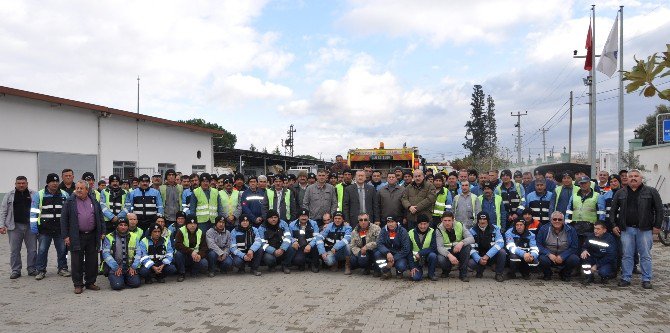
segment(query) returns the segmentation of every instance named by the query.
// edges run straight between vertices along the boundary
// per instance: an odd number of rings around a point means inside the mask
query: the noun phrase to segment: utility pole
[[[543,151],[543,156],[542,160],[545,161],[546,161],[546,133],[548,130],[549,129],[542,128],[542,129],[538,130],[542,132]]]
[[[569,105],[570,103],[569,114],[569,136],[568,155],[568,162],[571,162],[572,144],[572,138],[573,118],[573,91],[570,91],[570,100]]]
[[[619,133],[618,140],[618,168],[623,170],[623,165],[624,133],[623,135],[624,127],[624,115],[623,72],[623,7],[625,6],[620,6],[619,13],[619,44],[617,57],[619,58],[619,87],[618,120],[618,129]]]
[[[525,111],[522,115],[522,113],[518,111],[515,115],[512,111],[510,116],[517,117],[517,124],[516,122],[515,126],[517,129],[516,147],[517,151],[517,163],[521,164],[522,160],[521,154],[522,148],[521,125],[520,121],[522,116],[526,116],[527,115],[527,111]]]
[[[140,100],[140,78],[138,75],[137,82],[137,111],[138,115],[140,113],[139,108],[140,108],[139,104]]]

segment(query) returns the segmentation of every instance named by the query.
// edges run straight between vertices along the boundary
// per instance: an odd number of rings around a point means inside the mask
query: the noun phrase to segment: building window
[[[158,173],[161,174],[162,177],[165,177],[165,172],[169,169],[177,170],[176,169],[176,164],[170,163],[158,163]]]
[[[137,172],[136,167],[136,161],[113,161],[113,174],[118,175],[122,179],[130,179],[136,176]]]
[[[205,172],[206,165],[192,165],[192,173],[200,174],[201,173]]]

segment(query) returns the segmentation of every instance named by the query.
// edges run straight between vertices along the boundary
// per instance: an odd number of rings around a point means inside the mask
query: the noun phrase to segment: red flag
[[[592,51],[593,53],[592,46],[592,35],[591,22],[590,22],[588,31],[587,36],[585,48],[587,49],[587,53],[584,68],[585,70],[590,71],[592,70]]]

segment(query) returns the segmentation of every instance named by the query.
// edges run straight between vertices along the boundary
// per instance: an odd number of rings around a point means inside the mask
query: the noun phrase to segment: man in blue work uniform
[[[409,247],[411,247],[408,233],[398,222],[398,218],[394,217],[387,217],[387,222],[385,227],[381,230],[377,244],[377,249],[375,252],[376,261],[382,272],[381,280],[388,279],[391,275],[391,269],[395,268],[397,278],[402,278],[403,272],[408,269],[408,257],[411,252]]]
[[[415,281],[421,281],[423,276],[423,266],[428,265],[428,278],[432,281],[438,281],[435,273],[437,262],[437,247],[436,242],[435,229],[429,227],[429,221],[428,217],[424,215],[420,215],[417,219],[417,227],[409,231],[409,237],[411,245],[411,251],[409,260],[410,268],[410,277]]]
[[[594,232],[588,235],[582,247],[581,257],[584,276],[583,284],[588,285],[594,281],[594,273],[597,272],[600,277],[601,283],[606,284],[608,280],[614,277],[617,257],[617,242],[613,235],[607,232],[607,227],[603,221],[597,221],[594,226]]]
[[[495,263],[495,280],[499,282],[504,282],[503,272],[507,257],[507,253],[503,250],[504,246],[504,241],[499,227],[490,223],[488,213],[483,211],[477,214],[477,224],[470,229],[471,234],[475,240],[471,247],[471,258],[469,262],[470,269],[476,270],[476,278],[482,278],[485,267]]]
[[[159,191],[150,187],[150,177],[144,173],[139,179],[139,187],[131,191],[128,195],[126,201],[126,211],[136,214],[138,221],[138,227],[143,230],[147,230],[149,226],[155,222],[157,216],[163,216],[163,208],[162,199]]]
[[[265,204],[267,197],[265,189],[260,189],[258,186],[258,178],[252,175],[248,180],[248,189],[244,190],[241,197],[242,212],[248,216],[254,226],[259,227],[263,222],[266,215]]]
[[[324,225],[324,228],[317,243],[319,254],[326,265],[330,267],[331,271],[337,271],[339,261],[345,260],[345,274],[348,275],[351,273],[350,268],[350,249],[351,235],[352,227],[344,223],[344,214],[338,211],[333,214],[333,222]]]

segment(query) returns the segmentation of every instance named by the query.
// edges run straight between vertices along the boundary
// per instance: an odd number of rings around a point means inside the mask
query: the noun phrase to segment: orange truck
[[[397,167],[401,167],[405,170],[423,169],[425,161],[421,156],[417,147],[407,147],[386,149],[381,141],[379,148],[365,149],[349,149],[347,156],[348,164],[351,169],[356,170],[362,169],[367,165],[372,166],[373,170],[378,170],[382,172],[383,177],[390,171]]]

